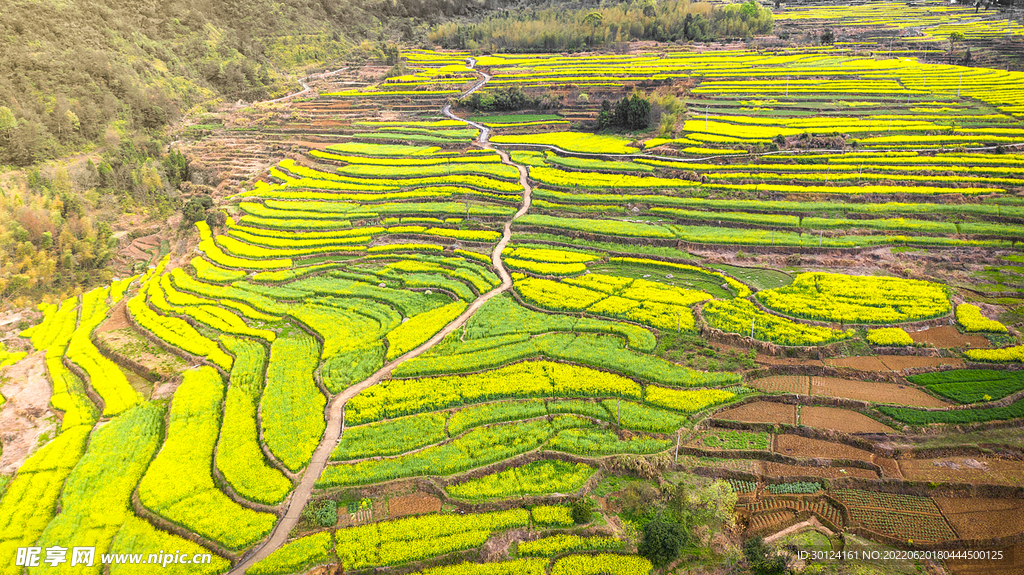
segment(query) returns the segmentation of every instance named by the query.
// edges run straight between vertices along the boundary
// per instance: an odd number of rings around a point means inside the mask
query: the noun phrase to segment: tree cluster
[[[686,41],[710,41],[727,38],[745,38],[772,32],[773,16],[770,10],[753,1],[733,4],[716,4],[686,0],[674,0],[658,3],[654,0],[635,0],[597,9],[569,9],[558,7],[542,10],[501,10],[475,23],[450,22],[438,25],[428,33],[429,42],[446,48],[504,52],[540,52],[585,50],[637,40],[651,40],[667,42]]]
[[[18,172],[10,172],[0,184],[0,307],[12,303],[20,305],[39,300],[49,293],[61,297],[108,282],[114,273],[111,265],[118,243],[113,232],[115,222],[125,213],[143,213],[158,217],[167,217],[180,206],[175,189],[189,177],[188,160],[177,151],[163,155],[164,139],[132,137],[115,131],[107,138],[108,147],[96,161],[85,159],[34,167]]]
[[[182,210],[183,217],[181,227],[186,228],[200,221],[204,221],[207,217],[207,210],[213,207],[213,200],[208,196],[200,196],[191,199],[183,205]]]
[[[112,273],[107,269],[117,243],[108,222],[98,221],[86,214],[90,200],[100,200],[95,197],[80,198],[72,189],[72,178],[67,168],[57,168],[48,177],[35,168],[17,188],[5,190],[0,199],[0,303],[7,304],[24,295],[36,299],[44,293],[57,292],[61,294],[73,293],[76,288],[110,280]]]
[[[644,535],[638,546],[638,552],[657,566],[668,564],[686,550],[706,546],[714,532],[727,531],[732,527],[734,506],[738,497],[724,481],[713,481],[693,476],[682,478],[679,484],[658,488],[648,483],[638,482],[627,485],[620,494],[623,517],[639,525]]]
[[[541,100],[528,95],[518,86],[511,86],[491,92],[475,92],[459,102],[464,106],[474,110],[487,112],[494,111],[516,111],[525,109],[541,107]]]
[[[635,91],[631,96],[625,97],[614,105],[614,111],[608,100],[602,101],[602,107],[597,117],[597,126],[599,130],[610,128],[620,128],[630,130],[642,130],[647,128],[650,122],[651,108],[651,101]]]

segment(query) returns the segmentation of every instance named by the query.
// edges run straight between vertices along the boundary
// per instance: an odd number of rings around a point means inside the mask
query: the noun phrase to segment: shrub
[[[638,553],[651,561],[654,565],[659,566],[665,565],[675,559],[686,542],[687,534],[681,525],[660,520],[655,520],[646,524],[643,528],[643,537],[638,547]]]
[[[788,556],[784,555],[776,555],[773,549],[765,543],[763,539],[759,537],[755,537],[747,540],[744,544],[743,552],[752,572],[756,575],[783,575],[788,573]]]
[[[576,524],[585,524],[590,522],[592,515],[592,505],[590,499],[578,499],[572,503],[572,515],[573,519]]]

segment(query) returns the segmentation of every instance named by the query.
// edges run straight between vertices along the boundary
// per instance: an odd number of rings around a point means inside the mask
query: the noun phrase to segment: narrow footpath
[[[264,544],[249,554],[235,567],[230,571],[228,575],[243,575],[246,570],[284,545],[296,524],[329,460],[330,455],[340,439],[344,428],[345,407],[348,401],[366,389],[378,383],[401,364],[418,356],[432,348],[447,336],[463,326],[488,300],[512,288],[512,280],[500,257],[511,238],[511,226],[514,220],[525,214],[530,207],[532,189],[528,183],[527,170],[524,166],[512,162],[508,153],[503,150],[494,148],[488,140],[490,129],[477,123],[455,116],[450,109],[450,104],[446,104],[442,111],[445,116],[481,130],[477,141],[482,147],[495,150],[504,164],[516,167],[520,174],[520,183],[523,189],[522,204],[519,210],[504,224],[502,237],[492,252],[491,261],[501,280],[500,285],[476,298],[464,312],[426,342],[388,363],[365,380],[348,388],[330,400],[325,409],[327,423],[325,432],[299,482],[289,499],[286,511]],[[464,97],[481,89],[492,77],[479,71],[481,79],[462,95]],[[475,60],[471,58],[467,62],[470,68],[475,67]]]

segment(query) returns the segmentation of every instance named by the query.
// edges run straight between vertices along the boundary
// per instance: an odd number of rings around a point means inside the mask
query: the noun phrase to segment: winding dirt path
[[[487,140],[490,130],[482,125],[452,115],[449,103],[442,111],[447,117],[464,122],[480,130],[478,141],[481,146],[496,151],[504,164],[516,167],[521,175],[519,181],[524,190],[522,204],[519,210],[504,224],[502,237],[492,252],[491,261],[501,280],[500,285],[476,298],[463,313],[424,343],[390,362],[363,381],[348,388],[330,400],[325,409],[327,423],[325,432],[299,482],[288,501],[286,511],[264,544],[252,552],[230,571],[228,575],[244,575],[245,570],[268,556],[286,543],[314,489],[316,483],[326,466],[332,451],[342,436],[344,426],[345,406],[350,399],[389,376],[393,369],[429,350],[451,333],[460,328],[490,299],[512,288],[512,280],[501,259],[501,255],[511,238],[511,226],[514,220],[525,214],[530,207],[532,190],[528,182],[527,168],[513,162],[505,151],[495,148]],[[483,78],[462,95],[468,95],[484,86],[491,79],[489,75],[479,72]],[[469,66],[473,67],[476,61],[469,59]]]
[[[297,79],[297,81],[303,89],[297,92],[291,93],[273,100],[267,101],[263,103],[277,103],[289,100],[296,97],[303,95],[311,91],[312,87],[306,83],[306,80],[313,81],[332,76],[344,71],[348,70],[348,68],[341,68],[336,70],[312,75]]]

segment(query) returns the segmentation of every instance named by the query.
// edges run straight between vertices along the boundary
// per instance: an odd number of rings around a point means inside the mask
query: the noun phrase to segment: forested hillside
[[[429,21],[486,7],[491,0],[418,1],[336,0],[225,0],[172,0],[164,3],[153,0],[8,0],[0,11],[0,134],[0,163],[24,166],[61,155],[101,140],[111,123],[118,120],[134,131],[157,128],[197,104],[214,98],[258,100],[287,89],[285,74],[343,59],[372,56],[378,40],[410,38],[419,17]]]
[[[513,52],[533,52],[592,49],[635,40],[650,40],[662,42],[691,41],[703,42],[736,38],[741,39],[771,33],[773,26],[772,11],[751,0],[743,3],[723,4],[677,0],[659,3],[654,0],[638,0],[590,8],[576,8],[555,2],[543,9],[496,12],[481,22],[467,25],[456,21],[447,22],[433,29],[429,35],[430,42],[448,48]]]

